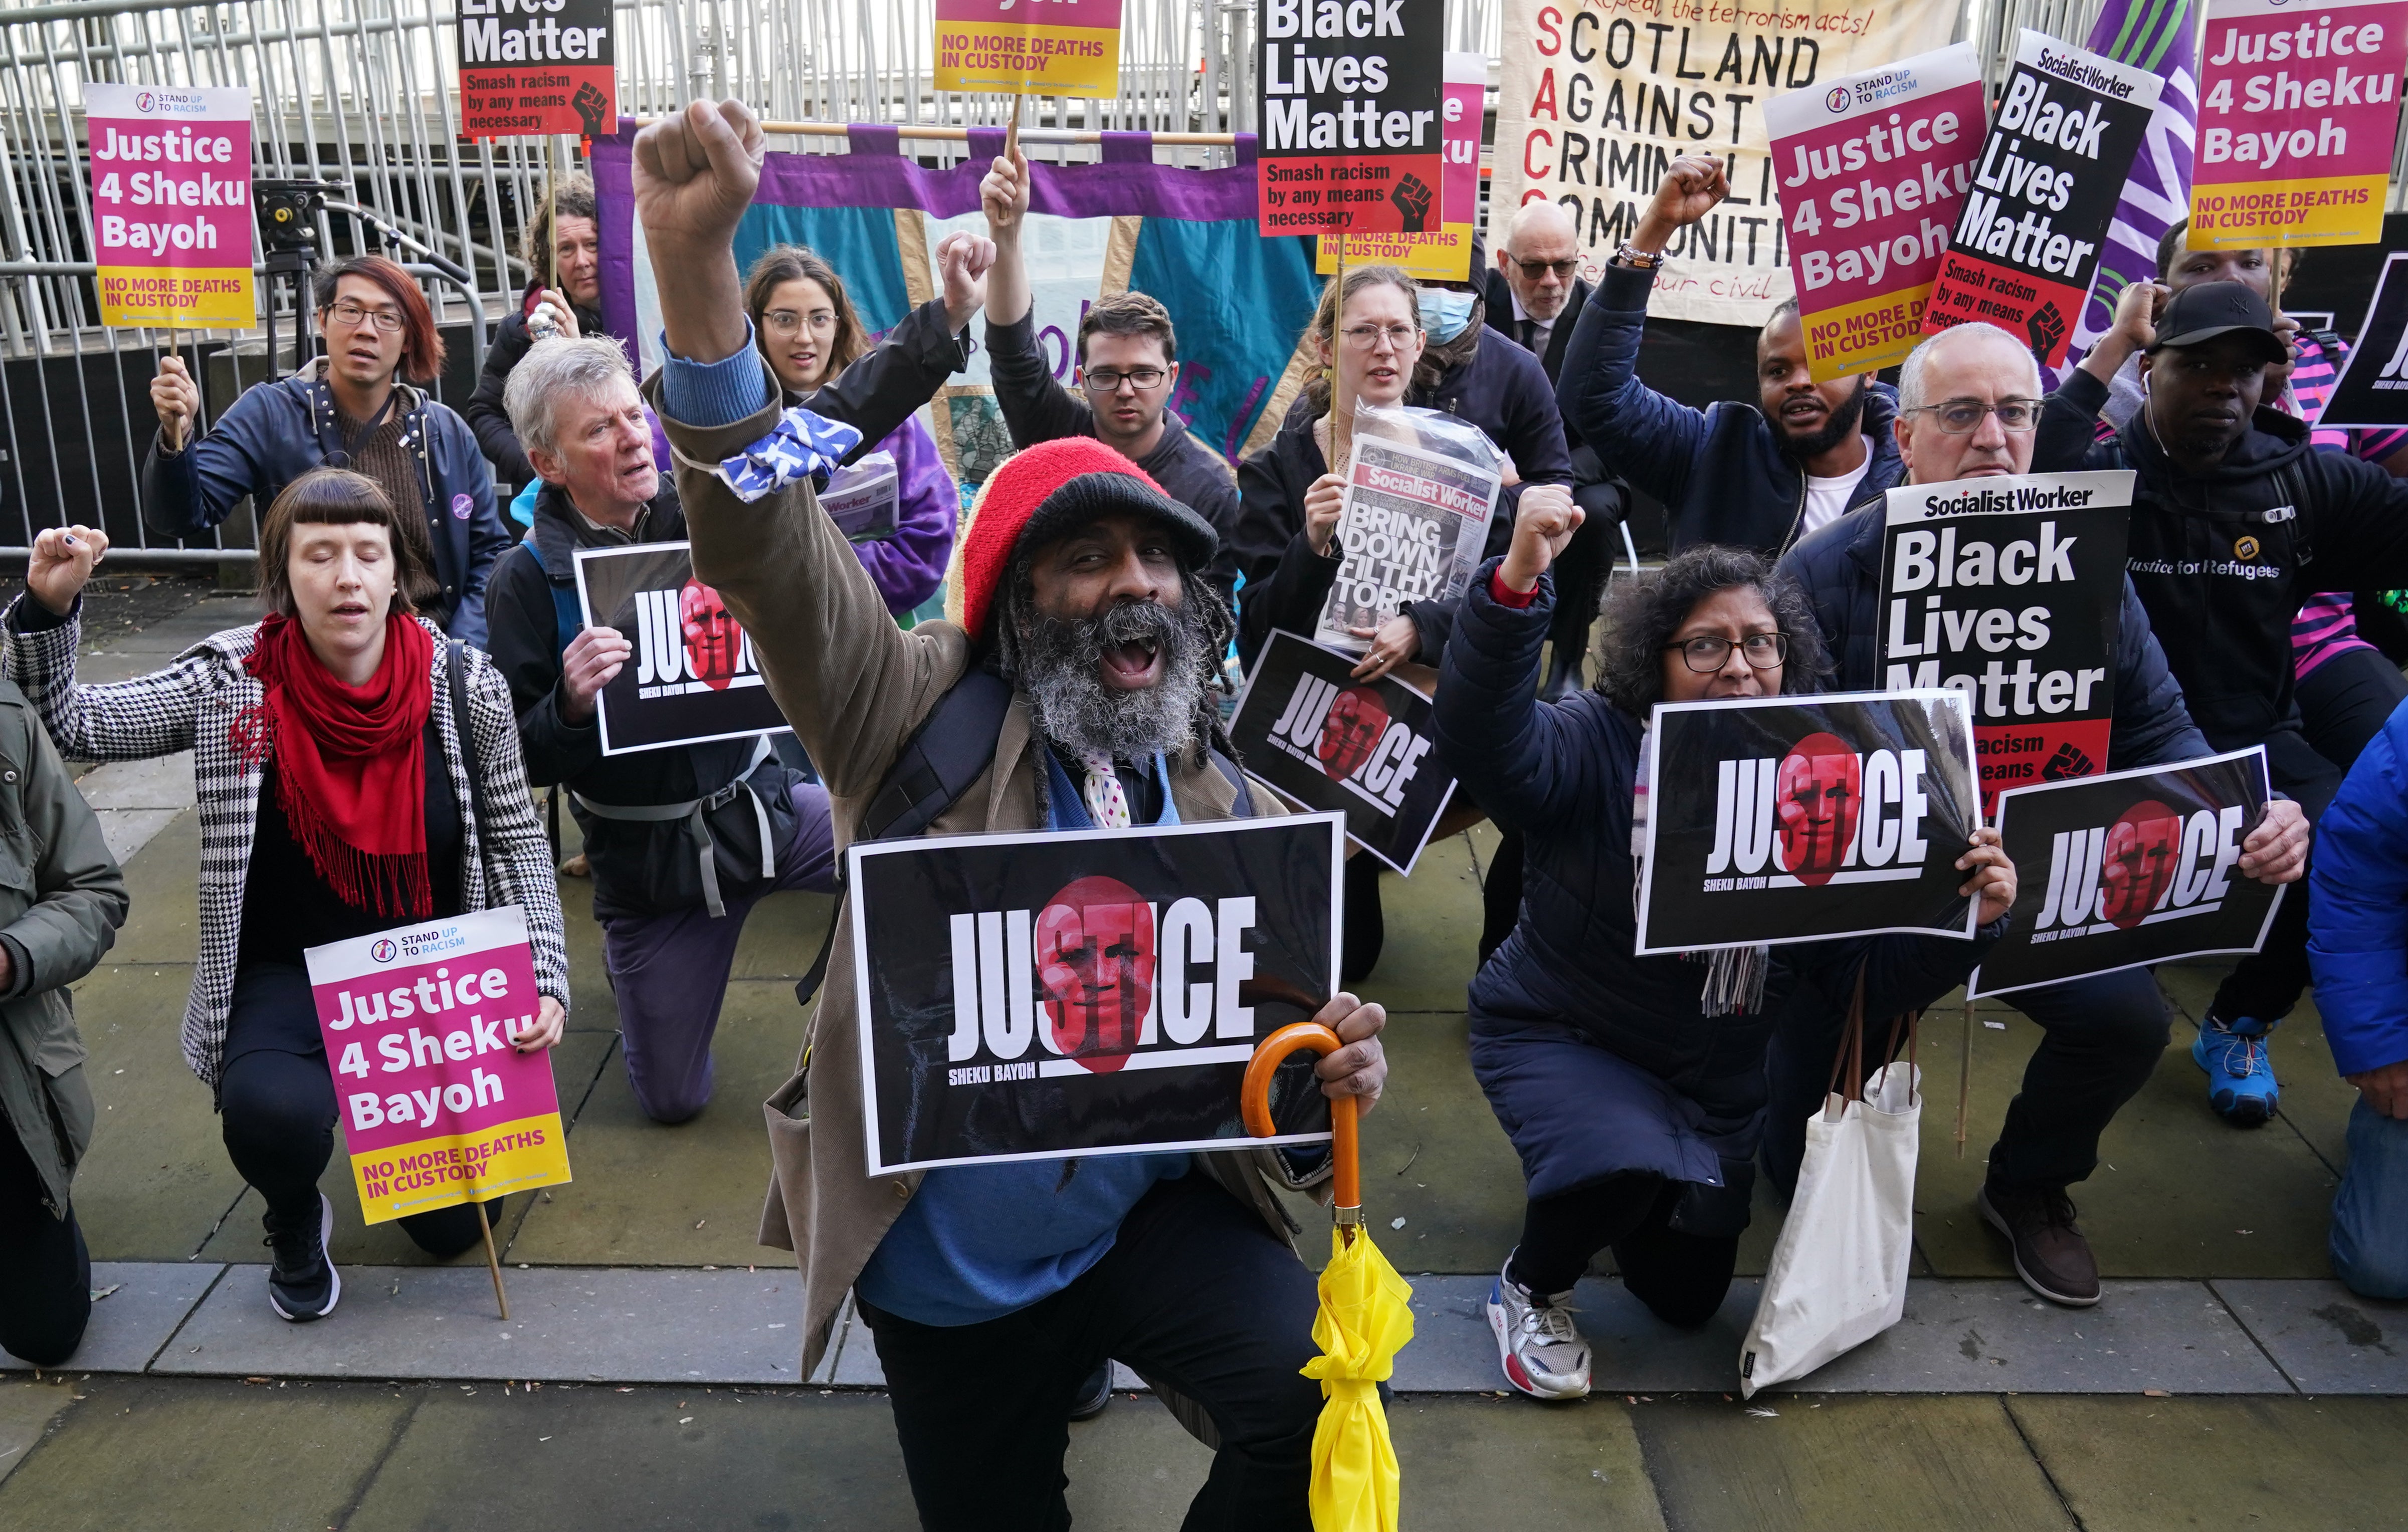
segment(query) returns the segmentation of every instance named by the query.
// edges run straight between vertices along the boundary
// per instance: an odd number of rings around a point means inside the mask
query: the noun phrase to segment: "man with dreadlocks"
[[[886,806],[901,795],[927,811],[926,771],[896,771],[897,761],[982,746],[986,764],[924,823],[930,833],[1109,827],[1223,819],[1277,809],[1230,765],[1212,705],[1216,662],[1232,637],[1227,610],[1202,575],[1216,547],[1212,530],[1125,458],[1087,437],[1047,441],[1009,459],[988,479],[957,556],[961,620],[897,630],[844,537],[817,506],[810,472],[848,450],[852,433],[799,409],[781,410],[776,384],[754,351],[731,255],[732,234],[758,182],[764,138],[752,111],[731,100],[646,126],[634,145],[634,192],[660,282],[666,363],[654,390],[675,453],[697,577],[716,587],[751,637],[768,686],[824,777],[838,842],[893,829]],[[797,1075],[768,1105],[775,1171],[762,1238],[797,1252],[803,1274],[803,1377],[820,1362],[848,1291],[874,1333],[924,1527],[1052,1528],[1068,1525],[1062,1469],[1068,1413],[1096,1364],[1116,1355],[1148,1376],[1218,1453],[1186,1525],[1303,1529],[1319,1388],[1297,1371],[1313,1353],[1314,1280],[1291,1251],[1274,1190],[1321,1179],[1263,1150],[960,1167],[871,1180],[867,1169],[853,984],[838,976],[821,998]],[[1326,1092],[1375,1103],[1384,1078],[1381,1009],[1341,993],[1317,1014],[1346,1044],[1316,1066]],[[850,944],[850,907],[834,939]]]

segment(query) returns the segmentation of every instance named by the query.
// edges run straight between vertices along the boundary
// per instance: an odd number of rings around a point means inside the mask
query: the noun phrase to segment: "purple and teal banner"
[[[1255,230],[1256,167],[1252,136],[1241,136],[1234,167],[1201,170],[1154,165],[1150,134],[1105,134],[1101,163],[1064,166],[1034,161],[1030,222],[1025,236],[1039,343],[1060,381],[1070,383],[1079,318],[1096,298],[1134,289],[1162,301],[1176,326],[1181,373],[1172,407],[1198,437],[1233,463],[1267,442],[1304,375],[1296,348],[1320,294],[1308,239],[1259,237]],[[882,333],[936,293],[930,251],[955,228],[984,232],[977,187],[1005,137],[1002,129],[971,130],[968,157],[955,166],[928,167],[903,154],[896,127],[853,125],[849,154],[769,153],[759,190],[736,236],[739,269],[776,243],[809,245],[838,270],[867,326]],[[633,124],[624,121],[620,136],[593,144],[593,166],[602,227],[604,313],[614,333],[637,336],[645,366],[657,365],[657,318],[634,208],[628,165]],[[932,403],[933,430],[957,478],[976,483],[1009,449],[985,379],[982,325],[972,325],[972,365]]]
[[[2162,78],[2162,89],[2119,198],[2093,284],[2064,365],[2068,371],[2113,326],[2115,305],[2129,283],[2157,279],[2157,248],[2168,228],[2188,215],[2199,98],[2195,0],[2109,0],[2085,44],[2090,50]]]

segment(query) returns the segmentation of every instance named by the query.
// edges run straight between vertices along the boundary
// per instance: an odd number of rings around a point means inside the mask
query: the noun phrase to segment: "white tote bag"
[[[1868,1080],[1862,1099],[1833,1093],[1807,1124],[1805,1154],[1795,1196],[1774,1250],[1741,1356],[1742,1395],[1805,1375],[1873,1337],[1902,1318],[1913,1237],[1914,1188],[1919,1139],[1919,1070],[1913,1061],[1914,1023],[1908,1022],[1909,1060],[1885,1066]],[[1861,978],[1842,1057],[1850,1083],[1861,1075]]]

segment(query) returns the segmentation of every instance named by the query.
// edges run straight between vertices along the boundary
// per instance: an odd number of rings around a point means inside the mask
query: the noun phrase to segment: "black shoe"
[[[1547,674],[1540,689],[1540,699],[1549,702],[1561,702],[1585,688],[1580,650],[1572,645],[1557,644],[1553,647]]]
[[[263,1219],[273,1258],[268,1282],[271,1306],[281,1318],[297,1323],[312,1322],[333,1311],[341,1295],[339,1278],[325,1251],[332,1225],[332,1206],[322,1192],[319,1208],[288,1223],[271,1210]]]
[[[1346,862],[1344,877],[1344,924],[1342,932],[1340,982],[1354,985],[1376,967],[1384,944],[1384,923],[1379,877],[1383,866],[1367,852],[1359,852]]]
[[[1111,1401],[1112,1364],[1109,1358],[1097,1366],[1092,1374],[1082,1382],[1068,1418],[1073,1423],[1088,1421],[1100,1415]]]

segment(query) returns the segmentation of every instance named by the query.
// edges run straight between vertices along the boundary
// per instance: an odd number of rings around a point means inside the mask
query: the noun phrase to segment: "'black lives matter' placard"
[[[2114,697],[2132,474],[2121,471],[1989,478],[1897,488],[1887,492],[1878,641],[1885,683],[1891,690],[1945,685],[1963,690],[1971,706],[1985,813],[2005,786],[2095,774],[2105,767]]]
[[[1261,114],[1258,227],[1267,236],[1315,233],[1438,233],[1441,227],[1445,0],[1256,0]]]
[[[562,134],[595,139],[616,130],[613,0],[459,0],[456,35],[463,135],[471,138]]]
[[[1350,673],[1360,659],[1324,649],[1284,631],[1275,631],[1253,670],[1231,723],[1231,738],[1251,774],[1306,809],[1343,812],[1350,838],[1387,866],[1408,876],[1454,792],[1455,780],[1434,755],[1430,698],[1392,677],[1359,682]]]
[[[2025,29],[2007,81],[1923,318],[1927,336],[1975,320],[1994,323],[2025,339],[2043,365],[2061,366],[2132,163],[2161,92],[2161,77]]]
[[[2393,253],[2385,261],[2365,320],[2316,423],[2332,427],[2383,429],[2408,425],[2408,253]]]
[[[1650,732],[1649,806],[1637,949],[1641,954],[1804,941],[1890,931],[1971,938],[1976,910],[1957,891],[1967,876],[1955,867],[1978,823],[1970,717],[1960,691],[1945,690],[1659,705]]]
[[[634,654],[596,697],[603,752],[611,755],[776,732],[788,727],[754,661],[751,642],[714,590],[692,575],[690,545],[683,541],[577,551],[576,574],[585,624],[614,627],[630,640]]]
[[[2018,892],[2006,935],[1989,950],[1967,987],[1971,996],[1988,995],[2184,957],[2259,950],[2284,891],[2244,878],[2237,868],[2243,840],[2261,822],[2269,794],[2263,747],[2081,780],[2013,789],[2000,796],[1999,830],[2018,872]]]
[[[1343,820],[1318,814],[1117,831],[1015,833],[854,843],[848,852],[868,1164],[871,1174],[945,1165],[1318,1141],[1328,1137],[1327,1105],[1302,1053],[1273,1079],[1274,1138],[1249,1141],[1240,1119],[1240,1083],[1257,1043],[1283,1025],[1310,1019],[1337,990]]]

